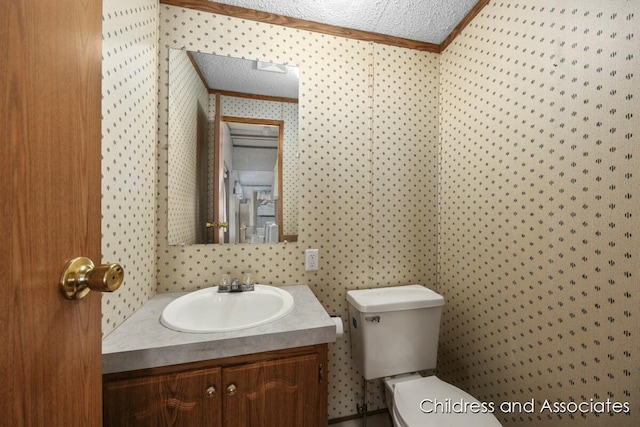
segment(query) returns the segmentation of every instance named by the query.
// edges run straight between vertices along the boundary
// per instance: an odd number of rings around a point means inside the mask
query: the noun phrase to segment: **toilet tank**
[[[439,332],[444,297],[421,285],[407,285],[390,287],[347,291],[347,298],[349,309],[351,348],[352,359],[366,380],[436,368]]]

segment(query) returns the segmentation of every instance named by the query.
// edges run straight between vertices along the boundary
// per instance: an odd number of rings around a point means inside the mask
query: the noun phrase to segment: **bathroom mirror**
[[[226,244],[297,242],[297,209],[298,203],[297,176],[298,128],[298,68],[290,66],[169,48],[168,151],[168,243],[174,245],[221,243]]]

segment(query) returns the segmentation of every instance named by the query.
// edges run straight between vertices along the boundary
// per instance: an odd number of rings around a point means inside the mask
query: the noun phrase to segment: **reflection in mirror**
[[[283,121],[263,120],[222,116],[222,139],[223,152],[232,153],[228,162],[225,157],[225,168],[228,173],[232,196],[222,202],[228,224],[224,242],[245,243],[275,243],[283,240],[279,232],[282,228],[280,198],[281,188],[280,184],[282,172],[281,163]]]
[[[168,243],[184,245],[210,243],[271,243],[297,240],[297,217],[298,195],[297,185],[298,119],[298,69],[294,67],[174,49],[169,49],[168,198]]]

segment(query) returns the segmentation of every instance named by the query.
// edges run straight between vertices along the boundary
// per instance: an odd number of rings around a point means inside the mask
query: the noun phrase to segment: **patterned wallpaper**
[[[441,55],[438,244],[438,288],[446,299],[440,343],[439,374],[481,399],[498,403],[535,401],[536,412],[513,411],[497,412],[504,425],[565,426],[637,425],[640,402],[637,274],[638,240],[639,175],[640,97],[639,5],[637,1],[492,1]],[[540,412],[546,399],[552,402],[630,401],[633,416]]]
[[[639,205],[632,189],[637,186],[638,85],[637,18],[633,1],[616,0],[608,3],[573,0],[561,3],[506,0],[491,2],[442,55],[390,47],[179,8],[152,3],[130,8],[122,2],[107,5],[115,12],[105,12],[105,44],[117,41],[121,46],[105,57],[105,70],[121,71],[117,81],[105,86],[105,133],[103,193],[103,242],[105,257],[129,264],[132,280],[124,283],[126,290],[105,298],[103,330],[107,333],[156,292],[169,292],[215,285],[222,272],[257,271],[263,282],[276,285],[307,283],[329,312],[347,318],[345,295],[348,289],[421,282],[439,291],[446,297],[440,345],[439,375],[482,399],[497,401],[539,400],[627,400],[640,410],[637,374],[638,341],[633,328],[638,302],[633,300],[633,259],[639,251],[631,220]],[[160,19],[158,54],[171,47],[300,65],[301,85],[298,170],[300,242],[279,245],[167,246],[167,151],[167,64],[150,54],[158,12]],[[353,415],[362,398],[362,379],[351,363],[347,334],[330,347],[329,417]],[[505,425],[601,425],[606,421],[632,426],[630,417],[533,414],[500,414]],[[305,248],[320,248],[320,272],[304,272]],[[370,410],[384,407],[380,382],[371,382],[368,400]],[[131,176],[145,180],[141,192],[129,194]],[[156,121],[156,75],[158,141],[156,150],[153,132]],[[120,70],[131,66],[129,77]],[[124,227],[127,236],[115,236]]]
[[[196,219],[199,203],[196,183],[197,179],[197,126],[198,106],[208,114],[209,106],[209,95],[207,89],[194,68],[185,50],[168,49],[170,73],[168,110],[171,112],[168,130],[170,144],[166,146],[172,160],[169,164],[168,178],[170,191],[168,196],[171,202],[168,212],[168,240],[172,242],[180,242],[186,244],[197,242],[196,229]]]
[[[435,289],[436,283],[437,221],[437,188],[438,112],[439,56],[408,49],[401,49],[383,45],[374,45],[372,134],[373,138],[371,220],[369,283],[373,286],[396,284],[422,283]]]
[[[298,187],[300,196],[298,211],[300,240],[296,243],[273,245],[205,246],[171,246],[166,244],[166,151],[158,150],[159,182],[157,260],[159,292],[187,290],[216,284],[221,274],[227,271],[238,276],[244,270],[255,270],[264,283],[277,285],[307,283],[329,312],[347,317],[346,290],[354,288],[418,282],[435,286],[435,279],[438,55],[398,48],[381,47],[369,43],[296,30],[169,6],[160,5],[160,52],[164,57],[167,47],[178,48],[298,65],[300,69],[301,91],[299,108]],[[351,364],[349,342],[346,336],[330,348],[331,373],[329,411],[331,418],[352,415],[362,396],[362,380]],[[166,144],[166,60],[162,60],[159,73],[159,146]],[[320,252],[320,272],[304,272],[304,252],[305,248],[318,248]],[[373,409],[385,406],[379,384],[372,384],[369,404]],[[278,54],[272,53],[272,40],[279,40]],[[408,158],[420,161],[408,166]],[[424,170],[424,177],[415,175]]]
[[[157,133],[157,44],[158,8],[155,0],[112,0],[103,3],[102,153],[102,262],[118,262],[125,268],[125,281],[117,293],[102,295],[102,331],[105,336],[157,292],[155,243],[156,169],[155,160]]]

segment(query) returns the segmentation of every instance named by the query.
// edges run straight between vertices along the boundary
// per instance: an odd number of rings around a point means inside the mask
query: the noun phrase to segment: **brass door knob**
[[[90,259],[83,257],[78,257],[68,262],[60,278],[60,285],[65,296],[69,299],[79,299],[83,298],[92,290],[102,292],[112,292],[118,289],[123,282],[124,276],[124,269],[118,264],[109,264],[101,265],[96,267]]]
[[[230,384],[227,388],[227,394],[230,396],[232,396],[236,394],[237,392],[237,386],[234,384]]]
[[[206,228],[228,228],[229,225],[228,222],[219,222],[210,223],[212,222],[207,222],[206,224]]]
[[[216,392],[216,390],[214,386],[210,386],[206,389],[205,394],[205,396],[208,398],[213,398]]]

